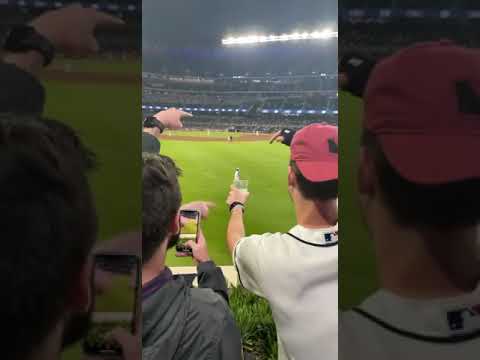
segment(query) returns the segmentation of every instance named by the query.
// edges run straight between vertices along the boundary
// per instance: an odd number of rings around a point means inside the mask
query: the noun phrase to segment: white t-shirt
[[[255,235],[244,238],[237,243],[234,253],[234,262],[241,282],[244,287],[269,301],[277,329],[279,348],[279,359],[302,360],[338,360],[338,242],[337,227],[322,229],[308,229],[297,225],[286,234],[282,233]]]
[[[339,360],[355,360],[359,359],[374,360],[380,359],[403,360],[417,359],[454,360],[480,360],[480,285],[475,292],[462,296],[440,300],[422,301],[401,298],[384,290],[379,291],[369,298],[357,309],[343,313],[340,318],[340,337],[339,341],[340,351]]]

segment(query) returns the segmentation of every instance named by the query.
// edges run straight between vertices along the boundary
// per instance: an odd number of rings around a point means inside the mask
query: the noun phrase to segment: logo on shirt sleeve
[[[458,331],[465,330],[467,326],[471,321],[476,322],[480,324],[480,304],[475,306],[447,312],[447,319],[449,326],[450,330],[454,331]]]
[[[334,232],[332,233],[328,233],[324,234],[325,240],[325,241],[328,245],[328,243],[338,242],[338,232]]]

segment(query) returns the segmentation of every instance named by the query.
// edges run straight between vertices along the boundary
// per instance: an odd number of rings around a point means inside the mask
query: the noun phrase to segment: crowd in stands
[[[253,132],[257,131],[266,133],[270,133],[284,127],[297,129],[309,124],[317,122],[325,122],[334,125],[338,123],[338,116],[336,113],[320,114],[289,114],[290,116],[283,114],[276,114],[272,112],[267,113],[257,112],[250,112],[243,116],[233,114],[227,116],[220,113],[215,115],[203,114],[196,114],[193,118],[185,120],[184,125],[186,129],[201,129],[224,130],[231,127],[237,131]],[[148,116],[154,114],[156,110],[144,110],[144,116]],[[181,109],[188,111],[185,107]]]
[[[345,1],[339,11],[340,16],[339,49],[340,55],[352,52],[363,52],[374,58],[380,58],[391,54],[397,50],[417,42],[436,41],[443,39],[448,39],[467,47],[478,47],[480,43],[480,6],[477,1],[464,0],[454,1],[405,1],[399,2],[384,0],[370,0],[362,3]]]
[[[355,51],[360,51],[364,52],[368,51],[369,55],[377,58],[388,55],[399,49],[416,42],[433,41],[444,39],[452,40],[462,45],[469,47],[478,47],[480,44],[480,20],[468,22],[430,20],[427,25],[425,20],[409,20],[405,21],[356,23],[345,23],[341,25],[341,31],[339,43],[340,54]]]
[[[281,76],[267,75],[259,77],[245,76],[205,78],[188,75],[172,75],[149,73],[144,73],[143,104],[143,111],[150,115],[163,109],[174,107],[195,114],[195,119],[187,121],[185,125],[197,128],[222,129],[229,127],[251,131],[272,131],[283,126],[297,128],[315,121],[324,121],[330,123],[336,123],[336,117],[338,113],[337,76],[332,74],[286,75]]]
[[[251,118],[253,117],[227,116],[219,116],[197,115],[192,118],[185,119],[183,122],[185,129],[194,130],[225,130],[243,132],[252,132],[271,133],[281,128],[285,128],[298,129],[310,124],[318,122],[325,122],[334,125],[337,123],[337,118],[333,116],[327,116],[317,117],[319,116],[304,117],[293,119],[286,117],[280,117],[266,116]]]
[[[326,91],[336,89],[337,83],[337,78],[336,74],[319,73],[303,74],[282,74],[276,75],[270,74],[266,74],[259,76],[253,76],[246,74],[231,76],[223,76],[219,75],[208,77],[194,76],[190,74],[178,74],[174,75],[150,73],[143,73],[144,87],[152,91],[164,89],[170,89],[208,92],[213,91],[236,92],[271,92]]]

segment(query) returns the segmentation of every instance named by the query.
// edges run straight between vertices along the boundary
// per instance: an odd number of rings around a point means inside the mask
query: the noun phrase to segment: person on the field
[[[271,233],[247,236],[244,224],[244,215],[248,216],[247,201],[250,193],[232,187],[226,200],[231,212],[227,233],[227,243],[242,285],[247,289],[267,299],[271,306],[277,330],[279,359],[306,360],[315,359],[336,360],[338,351],[338,242],[337,225],[338,215],[337,206],[338,184],[338,127],[319,124],[313,124],[296,132],[291,144],[291,156],[288,171],[288,191],[292,200],[296,215],[297,225],[286,233]]]
[[[377,64],[370,76],[364,93],[365,109],[358,175],[358,190],[363,214],[374,243],[380,288],[359,306],[341,315],[340,326],[340,360],[367,359],[403,359],[471,360],[478,359],[480,342],[480,166],[475,157],[480,153],[480,51],[456,46],[448,42],[421,44],[402,50]],[[356,279],[352,277],[344,280],[354,285]]]
[[[161,111],[154,115],[146,117],[143,122],[142,143],[142,152],[147,153],[159,154],[161,145],[159,136],[162,134],[165,129],[177,130],[183,128],[182,118],[194,116],[191,114],[174,108],[170,108],[167,110]]]
[[[181,277],[176,279],[165,263],[167,250],[175,246],[179,238],[181,193],[178,181],[179,170],[171,159],[161,155],[143,154],[143,203],[142,266],[142,302],[143,318],[142,331],[143,359],[188,360],[216,359],[235,360],[242,360],[242,348],[240,332],[237,328],[228,304],[227,284],[221,269],[210,260],[205,238],[200,230],[198,242],[189,241],[186,245],[191,248],[193,258],[197,264],[199,288],[193,288]]]

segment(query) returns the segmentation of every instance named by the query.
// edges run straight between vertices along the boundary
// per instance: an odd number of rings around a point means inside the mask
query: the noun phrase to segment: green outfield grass
[[[86,144],[97,153],[100,166],[98,170],[90,177],[97,205],[100,229],[98,240],[102,241],[122,232],[141,229],[141,193],[140,130],[141,84],[131,84],[113,85],[89,82],[71,84],[59,81],[46,81],[47,97],[46,115],[64,122],[76,129]],[[82,358],[80,347],[76,346],[65,351],[63,360],[76,360]],[[112,66],[108,63],[100,67],[95,62],[87,63],[82,66],[97,71]],[[115,304],[123,300],[120,298],[115,298]]]
[[[339,166],[340,190],[339,206],[340,216],[339,232],[340,236],[339,287],[339,305],[343,309],[356,305],[377,288],[377,280],[375,272],[373,249],[367,230],[362,219],[358,204],[358,199],[356,185],[356,172],[361,130],[362,102],[358,99],[341,92],[340,97],[339,127],[340,145],[340,162]]]
[[[100,166],[92,175],[92,184],[95,195],[100,223],[100,240],[106,239],[122,231],[140,229],[141,223],[141,203],[140,199],[141,187],[140,177],[141,167],[139,152],[141,147],[140,142],[139,110],[141,105],[139,86],[131,85],[115,85],[86,83],[71,85],[67,83],[54,81],[47,81],[47,115],[56,119],[63,121],[76,129],[84,141],[97,154]]]
[[[174,141],[162,140],[162,154],[171,156],[183,171],[183,175],[180,180],[184,203],[196,200],[210,200],[216,202],[217,206],[206,221],[202,225],[206,236],[211,257],[220,265],[228,265],[233,262],[226,246],[226,230],[229,213],[225,202],[236,166],[240,168],[242,178],[249,180],[250,199],[247,206],[245,217],[247,234],[256,234],[268,232],[284,232],[296,224],[295,215],[287,190],[287,171],[289,155],[289,149],[281,144],[270,145],[265,141],[236,143],[216,142]],[[187,266],[193,264],[191,259],[176,258],[171,250],[167,259],[167,264],[171,266]]]

